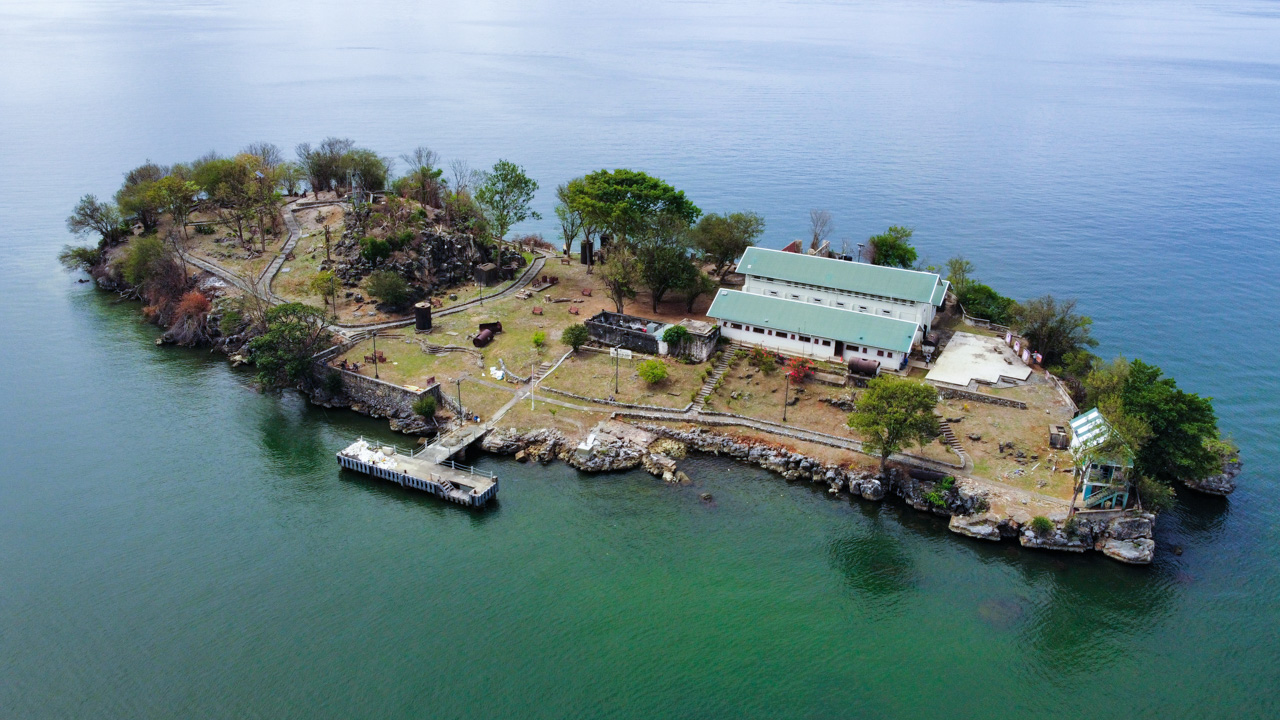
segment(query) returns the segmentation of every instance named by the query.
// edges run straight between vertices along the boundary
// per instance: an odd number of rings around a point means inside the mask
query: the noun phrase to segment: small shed
[[[500,282],[500,275],[498,266],[493,263],[484,263],[475,267],[475,279],[478,284],[486,287],[495,285]]]
[[[1075,461],[1080,484],[1080,491],[1085,509],[1121,509],[1127,505],[1129,490],[1128,470],[1133,466],[1132,452],[1120,439],[1099,409],[1095,408],[1078,416],[1070,421],[1071,437],[1069,449]]]
[[[1053,449],[1066,450],[1069,446],[1071,435],[1066,426],[1060,425],[1051,425],[1048,427],[1049,441],[1049,447]]]

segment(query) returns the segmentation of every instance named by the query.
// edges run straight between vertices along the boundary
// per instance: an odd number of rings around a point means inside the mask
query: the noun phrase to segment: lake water
[[[1274,2],[630,2],[611,9],[592,2],[117,2],[0,4],[0,429],[0,714],[4,717],[963,717],[1034,712],[1099,717],[1275,717],[1280,711],[1280,513],[1277,509],[1280,343],[1270,321],[1280,290],[1280,5]],[[1158,524],[1158,561],[1149,568],[959,539],[939,520],[897,507],[839,500],[748,467],[700,458],[687,463],[696,485],[671,489],[640,472],[597,477],[483,457],[504,481],[499,507],[479,515],[337,472],[332,453],[357,432],[389,438],[384,423],[254,391],[249,378],[208,353],[156,348],[135,307],[76,283],[54,264],[69,209],[83,192],[111,195],[126,169],[269,140],[282,146],[344,135],[392,156],[422,143],[481,167],[509,157],[544,184],[536,206],[550,219],[553,185],[599,167],[638,167],[671,181],[707,211],[758,210],[768,219],[767,246],[804,235],[810,207],[833,211],[836,235],[857,242],[891,224],[911,224],[926,258],[968,255],[984,281],[1017,298],[1045,292],[1080,298],[1107,355],[1139,356],[1166,368],[1184,388],[1214,397],[1223,427],[1241,444],[1248,469],[1229,500],[1189,496]],[[547,219],[520,229],[553,234]]]

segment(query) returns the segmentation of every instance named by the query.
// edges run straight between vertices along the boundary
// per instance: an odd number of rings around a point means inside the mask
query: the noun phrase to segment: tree
[[[101,250],[96,247],[65,245],[58,255],[59,262],[69,271],[79,270],[88,271],[101,262],[103,256]]]
[[[554,209],[555,214],[561,225],[562,237],[564,241],[564,252],[567,257],[572,251],[573,241],[583,232],[583,221],[582,214],[571,207],[571,198],[570,183],[558,185],[556,190],[557,204]],[[575,180],[571,182],[581,182],[581,180]]]
[[[339,185],[351,190],[350,183],[358,179],[364,191],[380,191],[386,188],[391,168],[391,159],[382,157],[372,150],[361,148],[352,148],[342,155],[339,164],[340,174],[338,180]]]
[[[78,236],[96,233],[99,238],[99,248],[118,243],[128,235],[130,229],[124,224],[119,210],[112,204],[99,201],[93,194],[87,194],[80,199],[70,216],[66,220],[66,225],[69,232]]]
[[[669,374],[666,364],[657,359],[649,359],[640,363],[637,369],[638,376],[650,385],[655,385],[666,380]]]
[[[541,215],[535,211],[530,210],[530,204],[539,186],[537,182],[526,175],[522,167],[506,160],[499,160],[488,174],[484,182],[476,191],[475,198],[484,210],[497,238],[502,240],[512,226],[527,219],[541,219]]]
[[[985,284],[970,280],[965,286],[957,291],[957,298],[965,313],[972,317],[983,319],[1002,325],[1008,325],[1014,322],[1014,311],[1017,304],[1013,299],[1001,295]]]
[[[299,303],[286,303],[266,310],[266,331],[249,342],[250,357],[258,368],[258,381],[267,387],[283,387],[301,384],[308,385],[312,382],[313,356],[328,345],[330,334],[325,327],[323,310]]]
[[[962,256],[956,256],[946,261],[946,267],[948,272],[947,279],[951,285],[951,289],[958,296],[974,282],[973,274],[975,270],[974,264]]]
[[[404,180],[406,184],[409,196],[425,206],[440,207],[442,203],[441,195],[443,168],[436,167],[440,161],[438,153],[425,146],[419,146],[411,152],[400,156],[408,169]]]
[[[197,184],[189,180],[184,180],[172,174],[154,182],[153,190],[162,209],[170,214],[174,224],[178,229],[184,241],[188,239],[187,226],[187,220],[191,212],[195,209],[199,202],[197,195],[201,189]]]
[[[636,294],[635,286],[640,282],[640,271],[639,264],[634,255],[627,247],[621,245],[609,251],[607,258],[601,269],[601,278],[605,285],[609,296],[614,302],[618,313],[624,313],[624,303],[626,299],[634,298]]]
[[[634,242],[634,253],[638,262],[641,280],[651,293],[652,308],[655,312],[668,290],[688,285],[691,277],[699,272],[690,255],[687,228],[679,218],[667,218]]]
[[[1198,480],[1220,470],[1220,458],[1209,446],[1220,437],[1211,399],[1179,390],[1174,379],[1163,377],[1159,367],[1135,360],[1130,363],[1121,393],[1121,404],[1125,412],[1143,421],[1150,430],[1150,436],[1136,453],[1135,470],[1139,475],[1152,478],[1168,484],[1179,479]]]
[[[1091,318],[1075,313],[1076,301],[1073,299],[1059,302],[1049,294],[1013,307],[1014,323],[1020,333],[1026,337],[1030,346],[1044,356],[1045,362],[1050,367],[1059,365],[1067,354],[1096,346],[1098,341],[1090,336]]]
[[[722,276],[728,266],[739,258],[745,250],[755,244],[756,239],[763,233],[765,226],[764,218],[753,212],[737,212],[726,215],[710,214],[703,217],[698,223],[693,234],[694,244],[706,260],[714,264],[714,275]]]
[[[719,283],[706,273],[699,270],[696,274],[692,274],[686,278],[686,282],[680,289],[685,293],[686,301],[686,311],[692,313],[695,302],[703,295],[715,293],[719,287]]]
[[[149,161],[125,174],[125,182],[116,195],[115,200],[122,214],[133,218],[142,225],[144,232],[151,232],[157,228],[162,210],[161,201],[154,191],[154,186],[157,181],[169,174],[169,170]]]
[[[913,266],[917,259],[917,252],[909,242],[913,234],[913,229],[899,226],[890,226],[886,232],[870,237],[869,242],[871,247],[873,264],[890,267],[909,268]]]
[[[672,325],[665,330],[661,338],[663,342],[667,344],[669,353],[673,355],[680,356],[684,354],[684,345],[689,336],[688,329],[681,325]]]
[[[354,141],[344,138],[328,137],[314,148],[308,143],[301,143],[295,149],[300,164],[303,169],[314,192],[326,191],[338,187],[344,179],[343,157],[354,148]]]
[[[465,160],[459,159],[450,160],[449,168],[453,179],[452,186],[454,192],[469,192],[484,181],[484,172],[473,170]]]
[[[833,230],[832,217],[830,212],[826,210],[810,209],[811,231],[810,251],[817,250],[820,246],[827,238]]]
[[[128,285],[139,287],[160,274],[161,266],[169,252],[160,239],[153,236],[141,236],[134,239],[119,257],[118,266],[122,277]]]
[[[575,353],[589,340],[589,332],[585,325],[578,323],[566,327],[561,336],[561,342],[566,345],[569,345]]]
[[[381,270],[371,274],[367,279],[366,288],[370,295],[378,299],[387,305],[396,308],[403,306],[411,297],[410,289],[407,282],[401,276],[390,270]]]
[[[863,436],[863,446],[880,456],[880,470],[883,475],[889,457],[910,444],[925,445],[939,434],[938,418],[933,414],[937,401],[937,390],[926,384],[894,377],[882,376],[869,381],[867,389],[857,402],[856,408],[846,422]]]
[[[242,154],[251,155],[257,158],[263,168],[274,169],[279,167],[284,164],[284,157],[279,147],[272,143],[266,142],[256,142],[247,146],[242,150]]]
[[[336,295],[342,284],[331,270],[321,270],[308,283],[309,289],[314,293],[321,296],[332,308],[335,318],[337,314],[336,307]]]
[[[617,242],[625,244],[632,238],[645,234],[659,223],[673,218],[681,221],[687,226],[694,225],[702,211],[687,199],[684,194],[663,181],[638,171],[618,169],[612,171],[600,170],[585,176],[578,184],[571,183],[570,192],[571,200],[570,207],[581,213],[585,224],[600,231],[608,230]]]

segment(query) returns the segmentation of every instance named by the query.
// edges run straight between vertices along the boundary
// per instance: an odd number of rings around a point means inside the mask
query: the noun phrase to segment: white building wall
[[[747,275],[743,290],[745,292],[820,305],[833,308],[855,311],[914,322],[921,328],[930,328],[937,310],[930,302],[896,302],[861,296],[829,288],[801,287],[772,279]],[[921,339],[922,330],[917,332],[917,341]]]
[[[719,321],[722,335],[732,341],[763,347],[785,355],[809,357],[824,360],[846,362],[855,358],[876,360],[883,369],[896,370],[902,365],[904,353],[867,346],[859,346],[857,351],[846,345],[842,356],[835,355],[836,340],[818,335],[805,335],[811,338],[810,342],[799,341],[799,334],[765,329],[764,334],[755,332],[750,324]],[[822,345],[823,340],[828,341],[831,345]],[[733,328],[736,323],[742,328]]]

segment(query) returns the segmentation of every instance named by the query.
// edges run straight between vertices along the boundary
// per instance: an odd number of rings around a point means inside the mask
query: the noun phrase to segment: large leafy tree
[[[82,197],[66,221],[67,228],[72,233],[79,236],[98,234],[100,247],[118,243],[127,236],[129,231],[119,211],[113,204],[99,201],[94,195],[89,194]]]
[[[763,217],[753,212],[737,212],[723,215],[713,213],[702,217],[695,228],[694,243],[705,259],[714,265],[714,274],[722,276],[727,266],[739,258],[745,250],[755,244],[756,239],[764,233],[765,223]]]
[[[617,313],[623,313],[625,300],[636,296],[636,287],[641,281],[639,262],[628,247],[620,245],[609,251],[605,262],[601,268],[600,275],[610,298],[614,301]]]
[[[869,240],[872,252],[872,262],[877,265],[904,268],[911,268],[917,260],[917,252],[910,242],[914,229],[898,226],[890,226],[886,232],[873,236]]]
[[[1092,318],[1074,312],[1077,304],[1075,299],[1059,301],[1049,294],[1017,305],[1013,309],[1014,323],[1021,334],[1027,338],[1031,347],[1043,355],[1048,366],[1059,366],[1068,354],[1094,347],[1099,343],[1090,334]]]
[[[155,191],[155,184],[169,173],[169,169],[148,161],[125,174],[125,183],[116,194],[115,200],[124,216],[136,219],[143,227],[144,232],[151,232],[157,228],[163,207],[161,199]]]
[[[287,303],[269,309],[266,313],[266,332],[250,341],[249,348],[251,357],[257,368],[259,382],[268,387],[285,387],[311,383],[313,356],[327,346],[330,335],[324,324],[324,311],[301,303]]]
[[[686,286],[699,271],[692,260],[687,229],[680,218],[666,218],[663,222],[633,242],[635,256],[638,262],[641,282],[650,290],[653,311],[657,310],[659,304],[669,290]]]
[[[584,223],[602,232],[606,231],[612,234],[615,240],[624,244],[649,232],[660,223],[674,219],[681,221],[687,226],[692,226],[701,214],[701,210],[686,198],[685,194],[663,181],[642,172],[625,169],[600,170],[587,175],[578,183],[570,186],[570,207],[582,214]]]
[[[169,175],[156,182],[153,188],[162,209],[170,215],[181,236],[185,241],[188,237],[187,230],[187,220],[190,214],[198,204],[199,185],[191,181],[183,179],[175,175]]]
[[[576,179],[568,183],[559,185],[556,190],[557,204],[554,209],[555,214],[561,226],[562,237],[564,241],[564,254],[569,255],[572,251],[573,243],[584,231],[584,225],[582,213],[574,209],[571,205],[571,183],[581,183],[582,179]]]
[[[889,457],[911,444],[925,445],[939,434],[938,419],[934,413],[937,402],[937,390],[930,385],[896,377],[882,376],[870,381],[867,389],[858,400],[854,412],[848,416],[847,424],[862,435],[864,447],[880,456],[880,470],[883,473]]]
[[[1172,378],[1163,377],[1159,367],[1135,360],[1130,363],[1120,396],[1125,412],[1142,420],[1150,430],[1150,436],[1138,451],[1135,460],[1135,469],[1138,473],[1167,483],[1177,479],[1199,480],[1218,470],[1219,458],[1207,445],[1218,438],[1216,419],[1211,400],[1180,390]]]
[[[502,240],[512,226],[527,219],[541,219],[541,215],[529,207],[539,186],[537,182],[527,176],[522,167],[506,160],[499,160],[487,174],[483,183],[476,191],[475,198],[484,210],[496,237]]]

